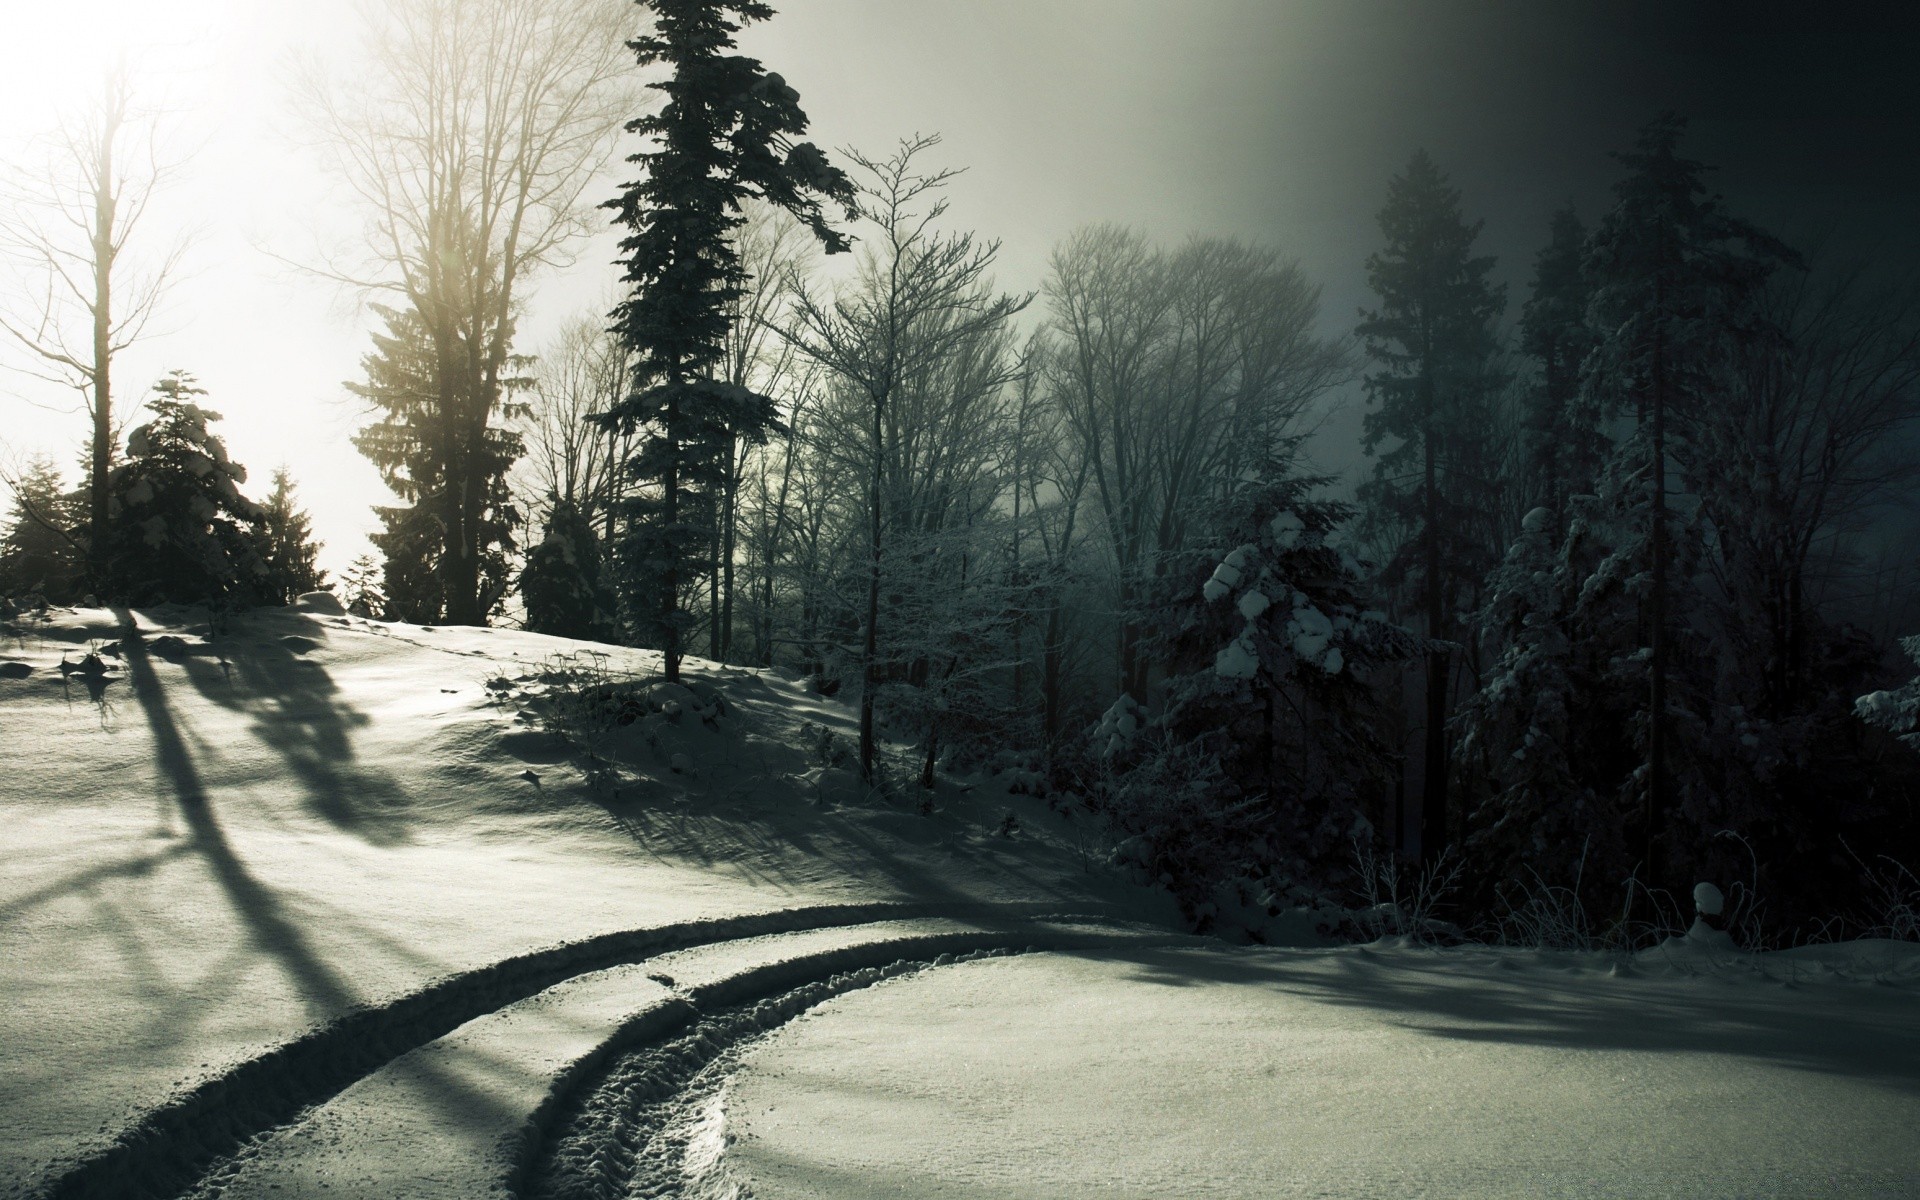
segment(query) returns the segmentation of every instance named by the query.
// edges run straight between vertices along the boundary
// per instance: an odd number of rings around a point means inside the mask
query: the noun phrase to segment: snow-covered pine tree
[[[1502,381],[1494,362],[1499,343],[1492,325],[1504,307],[1504,289],[1488,280],[1495,259],[1472,253],[1482,223],[1466,223],[1457,191],[1423,150],[1391,181],[1378,220],[1387,244],[1367,260],[1368,281],[1381,306],[1364,314],[1357,331],[1378,368],[1365,378],[1369,402],[1378,406],[1364,416],[1363,450],[1377,458],[1373,477],[1358,491],[1372,537],[1390,553],[1383,579],[1404,589],[1423,614],[1431,645],[1427,665],[1420,847],[1423,861],[1434,862],[1448,843],[1448,716],[1454,664],[1448,641],[1454,634],[1452,615],[1473,601],[1474,588],[1498,560],[1497,509],[1493,406]]]
[[[796,91],[754,59],[731,53],[740,27],[775,15],[770,6],[757,0],[638,0],[654,18],[652,31],[630,42],[640,67],[668,69],[648,87],[664,95],[664,106],[626,125],[649,144],[628,159],[644,170],[609,206],[629,234],[621,243],[628,296],[612,313],[616,329],[635,357],[639,387],[599,418],[607,427],[647,432],[627,470],[640,487],[629,499],[629,538],[619,551],[629,608],[643,640],[662,649],[666,678],[676,680],[689,624],[679,597],[711,553],[710,524],[689,511],[689,493],[707,500],[701,510],[711,513],[728,483],[723,447],[762,443],[779,420],[770,398],[719,379],[728,321],[747,278],[730,235],[743,224],[742,203],[757,197],[800,218],[831,254],[848,248],[847,240],[827,226],[819,199],[851,200],[851,184],[812,143],[795,141],[808,127]]]
[[[289,469],[282,465],[272,476],[272,491],[260,507],[260,518],[253,528],[257,551],[266,565],[267,573],[259,586],[262,602],[289,605],[298,595],[325,587],[326,573],[316,565],[321,544],[313,540],[310,515],[296,503],[294,484]]]
[[[238,491],[247,478],[244,467],[230,460],[222,440],[208,430],[219,414],[200,407],[194,399],[206,394],[185,371],[173,371],[157,383],[147,406],[154,417],[129,433],[126,458],[110,473],[110,534],[103,558],[110,597],[130,604],[203,603],[221,611],[255,601],[267,570],[246,527],[260,519],[262,510]]]
[[[1856,712],[1861,719],[1898,735],[1901,741],[1916,750],[1920,750],[1920,675],[1893,689],[1881,689],[1859,697],[1856,702]],[[1920,664],[1920,636],[1910,636],[1901,639],[1901,648],[1916,664]]]
[[[1505,559],[1488,580],[1485,599],[1475,618],[1478,634],[1498,652],[1477,693],[1464,704],[1456,720],[1458,758],[1475,763],[1485,791],[1471,803],[1465,839],[1480,883],[1572,886],[1577,878],[1589,885],[1612,887],[1630,869],[1618,796],[1637,766],[1637,752],[1625,731],[1639,691],[1634,680],[1620,680],[1620,667],[1636,663],[1635,602],[1624,580],[1598,571],[1610,525],[1597,497],[1589,494],[1569,498],[1565,531],[1545,505],[1530,511]]]
[[[386,615],[387,603],[382,584],[382,569],[372,555],[363,554],[356,557],[345,573],[341,586],[341,600],[349,612],[362,617],[381,618]]]
[[[1289,458],[1278,458],[1214,505],[1194,546],[1166,559],[1147,624],[1155,631],[1149,650],[1168,672],[1158,710],[1150,713],[1124,695],[1093,730],[1093,748],[1113,770],[1107,802],[1137,865],[1164,881],[1200,925],[1231,905],[1329,882],[1343,867],[1349,839],[1373,826],[1394,748],[1381,737],[1370,669],[1416,657],[1429,645],[1364,605],[1362,568],[1332,540],[1356,512],[1350,505],[1313,496],[1333,480],[1295,474]]]
[[[551,505],[542,540],[529,554],[519,582],[529,631],[584,640],[610,640],[613,622],[613,599],[604,579],[602,549],[596,531],[574,503],[558,498]]]

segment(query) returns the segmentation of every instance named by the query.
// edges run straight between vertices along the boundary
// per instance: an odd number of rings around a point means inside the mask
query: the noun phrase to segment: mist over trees
[[[31,602],[282,604],[331,582],[351,613],[386,622],[489,624],[657,651],[667,681],[698,659],[789,672],[858,709],[860,738],[845,762],[881,797],[925,812],[939,802],[938,776],[993,772],[1083,820],[1102,858],[1173,895],[1195,927],[1258,938],[1268,917],[1420,875],[1450,881],[1462,929],[1494,931],[1554,888],[1621,927],[1648,921],[1698,879],[1745,880],[1769,937],[1811,937],[1875,852],[1920,862],[1917,657],[1920,614],[1884,564],[1913,499],[1920,396],[1920,294],[1904,270],[1804,258],[1711,191],[1679,117],[1661,114],[1614,156],[1617,185],[1603,210],[1543,212],[1523,294],[1508,299],[1470,197],[1422,150],[1381,183],[1362,313],[1334,313],[1287,247],[1091,222],[1059,238],[1033,291],[1004,286],[995,231],[974,229],[948,186],[961,170],[934,133],[822,152],[794,88],[734,44],[740,29],[775,15],[755,0],[394,0],[378,8],[361,76],[304,75],[296,89],[332,173],[357,203],[365,240],[310,268],[354,290],[377,324],[349,392],[365,414],[353,440],[393,495],[373,498],[375,552],[328,581],[288,468],[255,501],[191,375],[169,373],[137,416],[112,405],[108,364],[153,300],[75,293],[95,335],[67,350],[16,320],[12,339],[90,397],[91,428],[77,488],[46,458],[12,467],[0,546],[0,595]],[[521,337],[535,286],[560,271],[601,271],[609,299],[538,340]],[[1317,468],[1306,447],[1331,404],[1362,403],[1357,479]],[[74,280],[104,280],[133,215],[100,218]],[[590,233],[618,233],[617,264],[574,262]]]

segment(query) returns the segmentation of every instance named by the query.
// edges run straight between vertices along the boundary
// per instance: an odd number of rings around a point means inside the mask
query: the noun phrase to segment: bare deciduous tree
[[[958,350],[995,334],[1031,299],[994,293],[989,275],[999,243],[977,242],[971,233],[944,233],[936,229],[948,206],[937,194],[956,172],[923,170],[914,160],[939,142],[937,135],[919,135],[902,141],[893,154],[877,160],[846,150],[858,173],[859,205],[865,230],[855,279],[829,300],[800,285],[795,292],[795,326],[788,336],[803,352],[836,375],[857,401],[866,438],[859,473],[867,486],[867,584],[861,648],[860,764],[863,780],[874,783],[874,700],[880,680],[878,631],[886,538],[890,422],[896,439],[900,432],[898,407],[907,391],[955,362]],[[987,388],[990,380],[974,379],[969,388]]]
[[[1920,289],[1906,281],[1887,285],[1858,267],[1838,272],[1786,272],[1771,280],[1760,304],[1768,321],[1787,335],[1782,343],[1750,347],[1737,364],[1726,397],[1700,417],[1702,500],[1717,532],[1718,553],[1711,563],[1732,614],[1759,621],[1743,631],[1764,647],[1766,704],[1769,713],[1790,711],[1806,700],[1816,612],[1831,608],[1843,560],[1882,504],[1899,497],[1920,475],[1909,441],[1920,417]]]
[[[521,505],[528,514],[539,513],[556,501],[572,505],[606,540],[611,538],[619,471],[629,440],[615,431],[601,431],[587,420],[591,414],[604,411],[628,389],[630,374],[626,349],[597,315],[580,315],[564,325],[551,345],[534,361],[527,416],[520,427],[527,453],[522,470]]]
[[[108,514],[108,482],[116,430],[113,397],[113,360],[142,337],[187,246],[181,238],[156,255],[141,257],[129,251],[154,194],[173,171],[158,155],[153,124],[135,109],[130,74],[123,64],[105,74],[98,100],[82,113],[61,125],[44,162],[30,171],[15,171],[6,182],[5,208],[0,213],[0,254],[13,262],[19,281],[8,305],[0,309],[0,328],[28,360],[22,371],[77,391],[91,420],[87,516],[88,574],[97,580]]]
[[[1234,481],[1293,432],[1315,397],[1344,378],[1349,365],[1343,346],[1318,339],[1312,331],[1319,290],[1273,251],[1215,239],[1193,239],[1172,255],[1154,248],[1134,231],[1106,225],[1083,229],[1054,253],[1045,289],[1060,347],[1051,360],[1052,389],[1087,467],[1115,569],[1115,602],[1121,617],[1118,656],[1121,689],[1137,693],[1145,683],[1145,667],[1137,652],[1139,632],[1128,615],[1159,557],[1184,545],[1193,504]]]

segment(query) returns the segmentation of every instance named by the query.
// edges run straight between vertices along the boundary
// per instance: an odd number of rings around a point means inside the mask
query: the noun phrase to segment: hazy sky
[[[1694,117],[1693,155],[1721,165],[1716,181],[1741,210],[1800,242],[1871,251],[1920,229],[1920,39],[1909,7],[1760,6],[1367,0],[789,0],[773,22],[749,29],[742,44],[799,89],[819,142],[881,153],[904,134],[940,132],[939,163],[967,169],[952,189],[952,220],[1002,240],[1001,285],[1013,291],[1038,287],[1050,246],[1087,221],[1123,221],[1169,243],[1199,232],[1277,244],[1325,288],[1324,328],[1344,333],[1366,297],[1362,267],[1387,179],[1423,146],[1452,174],[1518,302],[1549,212],[1572,199],[1590,219],[1602,209],[1614,171],[1606,155],[1663,106]],[[197,238],[152,336],[117,367],[123,402],[172,366],[192,369],[209,389],[234,455],[262,482],[277,463],[291,464],[336,571],[360,551],[384,487],[346,440],[366,415],[339,383],[354,376],[372,324],[355,297],[301,275],[273,257],[311,260],[315,243],[351,230],[294,130],[281,85],[289,52],[349,47],[357,18],[350,0],[67,0],[61,5],[0,0],[13,50],[0,81],[0,145],[17,170],[34,162],[29,137],[49,125],[102,50],[101,30],[122,29],[190,160],[141,233],[156,247],[192,226]],[[44,450],[71,464],[86,432],[70,396],[16,374],[0,375],[0,456]],[[530,352],[559,318],[600,304],[613,287],[611,238],[600,238],[569,271],[542,279],[519,348]],[[1353,411],[1331,422],[1322,451],[1335,466],[1351,462]]]

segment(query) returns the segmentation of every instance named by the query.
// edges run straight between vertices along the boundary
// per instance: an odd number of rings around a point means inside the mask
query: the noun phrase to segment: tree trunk
[[[1421,830],[1421,861],[1431,866],[1447,847],[1447,762],[1446,724],[1451,657],[1446,650],[1434,650],[1428,656],[1426,690],[1426,718]],[[1424,437],[1425,581],[1428,637],[1439,640],[1446,634],[1439,525],[1436,454],[1434,444],[1433,387],[1429,374],[1423,382],[1428,416]]]
[[[92,352],[93,432],[90,461],[88,573],[96,592],[104,588],[106,567],[105,556],[109,515],[109,477],[113,440],[111,410],[111,277],[115,253],[113,238],[116,205],[113,187],[113,146],[121,112],[109,95],[98,146],[94,196],[94,226],[92,232],[94,299],[92,315]]]
[[[1042,655],[1043,732],[1049,767],[1051,772],[1053,752],[1059,736],[1063,713],[1062,676],[1063,672],[1063,612],[1059,597],[1055,594],[1050,598]]]
[[[1669,803],[1665,766],[1666,732],[1666,617],[1668,574],[1668,550],[1666,539],[1664,328],[1661,280],[1656,276],[1654,348],[1651,367],[1652,477],[1653,490],[1651,543],[1652,583],[1649,599],[1649,656],[1650,684],[1647,751],[1648,783],[1646,795],[1644,861],[1648,870],[1648,886],[1661,886],[1659,844]]]
[[[670,387],[666,398],[662,433],[667,443],[663,476],[662,532],[664,548],[660,605],[663,675],[667,682],[679,683],[681,658],[680,629],[677,594],[679,575],[677,568],[680,537],[679,523],[679,418],[678,389],[681,381],[679,369],[670,374]]]
[[[728,472],[724,486],[722,517],[722,542],[720,555],[721,575],[721,606],[719,616],[720,634],[717,659],[723,663],[730,661],[734,602],[734,562],[737,533],[737,503],[739,475],[734,466],[737,442],[731,437],[728,443]]]
[[[720,657],[721,630],[720,623],[720,569],[723,514],[719,503],[713,506],[713,518],[709,529],[708,544],[709,567],[708,574],[708,659],[718,661]]]
[[[882,406],[877,402],[874,407],[872,452],[874,456],[869,484],[870,552],[866,618],[861,657],[862,689],[860,708],[859,751],[862,780],[870,787],[875,785],[874,696],[878,683],[877,640],[877,620],[880,607],[882,551],[882,468],[883,439]]]

